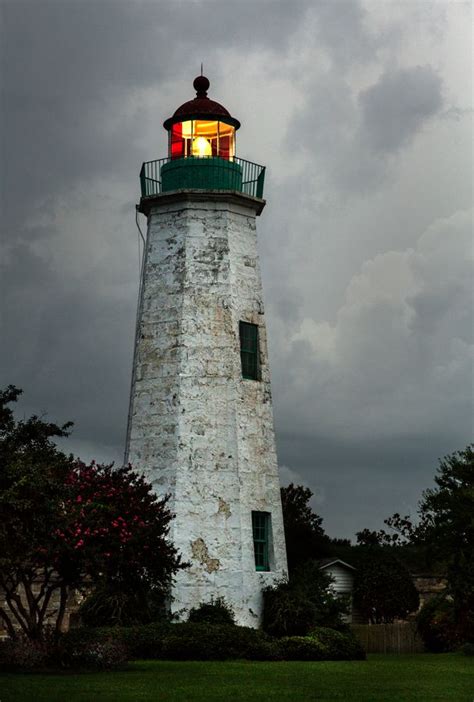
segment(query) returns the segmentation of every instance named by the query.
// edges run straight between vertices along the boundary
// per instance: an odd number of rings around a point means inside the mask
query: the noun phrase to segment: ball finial
[[[197,97],[207,97],[207,90],[209,89],[210,83],[206,76],[201,75],[196,77],[193,83],[193,87],[194,87],[196,91]]]

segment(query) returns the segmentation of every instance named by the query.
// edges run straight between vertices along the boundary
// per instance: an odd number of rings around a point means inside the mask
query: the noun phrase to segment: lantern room
[[[209,98],[207,94],[210,84],[209,80],[201,74],[194,80],[193,85],[196,91],[196,97],[183,104],[162,124],[168,133],[168,157],[145,162],[140,172],[142,198],[146,199],[162,193],[181,190],[232,191],[263,199],[263,192],[265,168],[236,156],[236,132],[240,127],[240,122],[232,116],[225,107]],[[143,203],[144,211],[148,208],[148,203]]]
[[[164,126],[168,133],[168,155],[170,159],[216,157],[231,161],[235,155],[235,142],[236,130],[240,127],[240,123],[220,104],[208,98],[207,93],[210,83],[206,77],[201,75],[195,79],[193,85],[196,91],[196,97],[180,106],[171,117],[164,122]]]

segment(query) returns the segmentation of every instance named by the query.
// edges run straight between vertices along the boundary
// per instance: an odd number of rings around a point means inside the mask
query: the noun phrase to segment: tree
[[[355,608],[373,624],[384,623],[390,623],[397,619],[404,619],[408,614],[417,610],[419,605],[419,596],[409,572],[393,555],[386,550],[376,547],[368,547],[358,565],[354,579],[353,600]]]
[[[397,513],[384,521],[391,530],[391,534],[383,530],[376,532],[365,530],[357,535],[359,543],[378,543],[379,545],[400,546],[405,550],[416,549],[425,556],[429,563],[442,567],[446,571],[448,582],[448,590],[454,604],[454,618],[460,637],[466,640],[474,640],[474,445],[469,445],[465,449],[457,451],[441,460],[434,479],[435,487],[424,491],[418,506],[418,521]]]
[[[322,526],[322,518],[312,511],[309,502],[313,494],[311,490],[303,486],[295,486],[292,482],[287,488],[281,488],[281,494],[284,526],[288,564],[290,573],[306,561],[327,556],[331,550],[331,543]]]
[[[55,438],[68,436],[71,423],[60,426],[45,422],[36,416],[24,421],[16,421],[9,405],[17,399],[22,391],[10,385],[0,396],[0,586],[5,593],[5,606],[0,605],[0,614],[10,635],[14,638],[17,627],[31,639],[42,639],[46,619],[56,596],[59,602],[55,609],[55,631],[60,632],[70,590],[79,587],[87,580],[100,584],[108,582],[129,590],[151,587],[164,594],[174,573],[183,566],[176,550],[167,538],[172,515],[167,504],[168,498],[158,499],[144,479],[127,466],[119,469],[95,464],[87,465],[61,452],[54,443]]]
[[[71,423],[61,426],[44,422],[35,415],[26,421],[16,422],[9,405],[17,400],[22,391],[11,385],[0,393],[0,585],[5,593],[6,607],[0,607],[0,614],[11,636],[15,635],[14,622],[33,638],[38,637],[55,587],[51,581],[53,569],[50,562],[52,555],[46,547],[51,538],[50,517],[54,514],[60,514],[59,500],[59,487],[63,485],[73,463],[72,459],[59,451],[53,443],[53,439],[68,436]],[[20,596],[23,588],[26,600]],[[39,592],[34,592],[39,581]]]
[[[474,642],[474,445],[470,445],[463,450],[457,451],[441,460],[434,480],[437,487],[424,491],[419,507],[420,522],[413,530],[411,540],[429,545],[436,557],[446,562],[449,593],[453,597],[454,611],[454,618],[460,637]],[[396,526],[396,522],[388,520],[389,526]]]

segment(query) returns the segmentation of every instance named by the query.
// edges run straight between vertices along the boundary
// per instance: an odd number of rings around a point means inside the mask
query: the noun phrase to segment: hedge
[[[153,624],[138,626],[89,629],[81,627],[63,635],[63,648],[68,649],[81,648],[95,640],[101,643],[113,640],[125,646],[131,659],[139,658],[173,660],[221,660],[242,659],[267,661],[284,660],[340,660],[365,659],[365,654],[361,646],[351,635],[330,629],[320,627],[313,629],[308,637],[286,637],[279,639],[270,636],[259,630],[227,624],[209,624],[186,622],[171,624]]]
[[[9,671],[34,672],[45,672],[56,669],[116,670],[125,666],[128,660],[129,653],[126,645],[121,641],[110,634],[103,633],[101,637],[96,637],[96,630],[83,628],[78,635],[63,635],[57,644],[51,637],[43,641],[33,641],[22,636],[0,642],[0,670]]]
[[[320,627],[315,627],[307,636],[313,640],[318,641],[327,651],[328,659],[333,660],[363,660],[367,657],[361,644],[350,631],[343,632],[332,629]]]

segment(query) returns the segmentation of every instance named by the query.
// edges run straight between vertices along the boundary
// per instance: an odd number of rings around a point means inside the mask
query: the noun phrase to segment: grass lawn
[[[305,700],[357,702],[474,702],[474,664],[472,658],[457,654],[377,655],[370,655],[368,661],[338,662],[279,662],[273,663],[243,662],[191,662],[135,661],[125,671],[113,673],[45,675],[27,674],[5,674],[0,677],[0,702],[138,702],[146,700],[173,702],[232,702],[237,701],[260,702],[294,700]]]

